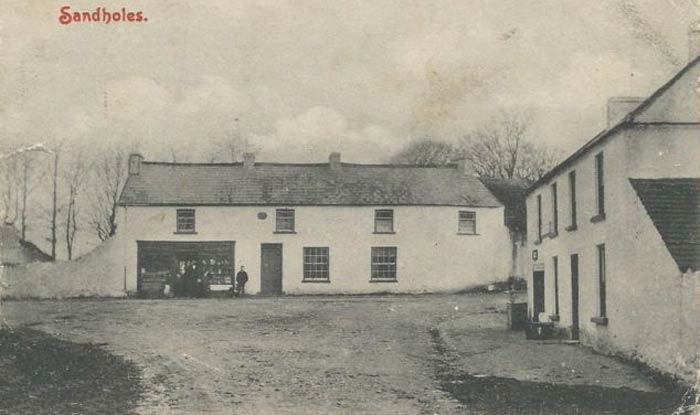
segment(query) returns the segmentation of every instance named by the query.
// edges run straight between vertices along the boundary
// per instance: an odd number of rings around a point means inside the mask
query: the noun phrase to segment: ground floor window
[[[396,268],[397,260],[397,247],[371,247],[371,281],[397,281],[397,272]]]
[[[555,256],[552,258],[553,262],[554,287],[555,310],[555,315],[559,316],[559,275],[558,258],[559,257]]]
[[[606,271],[605,248],[605,244],[597,245],[598,258],[598,262],[599,296],[599,317],[607,317],[606,296]]]
[[[303,247],[303,281],[329,281],[329,247]]]

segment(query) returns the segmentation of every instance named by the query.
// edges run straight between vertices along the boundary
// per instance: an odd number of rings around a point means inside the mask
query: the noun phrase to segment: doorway
[[[533,271],[533,321],[538,322],[539,320],[539,314],[545,311],[545,287],[544,278],[545,274],[544,271]]]
[[[282,279],[283,271],[282,267],[283,261],[283,245],[278,243],[261,244],[261,295],[282,295]]]
[[[572,297],[572,340],[579,340],[579,261],[578,254],[571,254],[571,275]]]

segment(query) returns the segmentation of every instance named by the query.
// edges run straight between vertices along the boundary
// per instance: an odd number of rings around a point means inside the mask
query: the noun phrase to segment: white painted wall
[[[549,315],[554,314],[554,287],[553,256],[559,256],[559,327],[570,330],[572,324],[570,254],[579,253],[579,315],[582,341],[605,352],[620,353],[637,358],[659,369],[688,379],[697,360],[700,319],[696,318],[700,305],[700,295],[688,295],[688,286],[697,287],[691,276],[682,276],[630,183],[628,178],[700,177],[699,131],[697,126],[656,126],[637,126],[621,131],[576,161],[567,169],[529,195],[527,199],[528,235],[528,253],[538,250],[538,261],[526,260],[526,274],[531,288],[533,267],[537,264],[545,266],[546,310],[539,321],[547,321]],[[546,225],[552,218],[550,183],[558,182],[559,202],[559,235],[554,238],[545,238],[537,245],[537,219],[536,196],[542,194],[543,221]],[[607,326],[594,324],[590,319],[599,315],[597,260],[596,245],[605,243],[606,249]],[[605,154],[605,192],[606,220],[592,224],[591,219],[597,212],[594,156],[602,150]],[[565,231],[570,215],[568,172],[576,169],[578,230]],[[532,310],[533,295],[530,290],[528,301]]]
[[[296,234],[275,234],[275,207],[196,207],[196,235],[175,235],[176,207],[135,207],[121,208],[118,228],[122,238],[127,287],[129,291],[136,291],[137,241],[211,241],[232,240],[236,242],[235,253],[236,270],[244,264],[250,277],[247,288],[254,293],[260,291],[260,243],[283,243],[283,292],[290,294],[399,292],[426,292],[455,291],[475,285],[507,279],[510,269],[509,235],[503,219],[503,208],[416,207],[379,207],[394,209],[394,222],[395,234],[374,234],[374,207],[308,207],[280,206],[280,208],[295,208]],[[398,254],[397,283],[370,283],[371,255],[372,246],[396,246]],[[326,246],[330,248],[330,283],[303,283],[303,247]],[[457,235],[459,209],[477,211],[477,235]],[[259,220],[256,215],[261,211],[268,214],[267,220]]]

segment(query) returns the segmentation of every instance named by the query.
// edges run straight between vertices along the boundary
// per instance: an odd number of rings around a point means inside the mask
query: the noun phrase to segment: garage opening
[[[201,297],[224,296],[228,294],[233,280],[235,268],[235,241],[199,242],[138,241],[137,246],[138,251],[137,260],[138,273],[137,280],[137,290],[140,295],[150,297]]]

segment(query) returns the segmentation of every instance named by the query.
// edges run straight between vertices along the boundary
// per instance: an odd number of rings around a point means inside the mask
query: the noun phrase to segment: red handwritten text
[[[142,11],[130,11],[123,7],[118,10],[109,10],[104,7],[99,7],[89,11],[75,11],[71,10],[71,6],[64,6],[60,8],[59,22],[64,25],[75,23],[88,22],[94,22],[107,24],[114,23],[127,23],[131,22],[138,23],[147,22],[148,18],[144,16]]]

